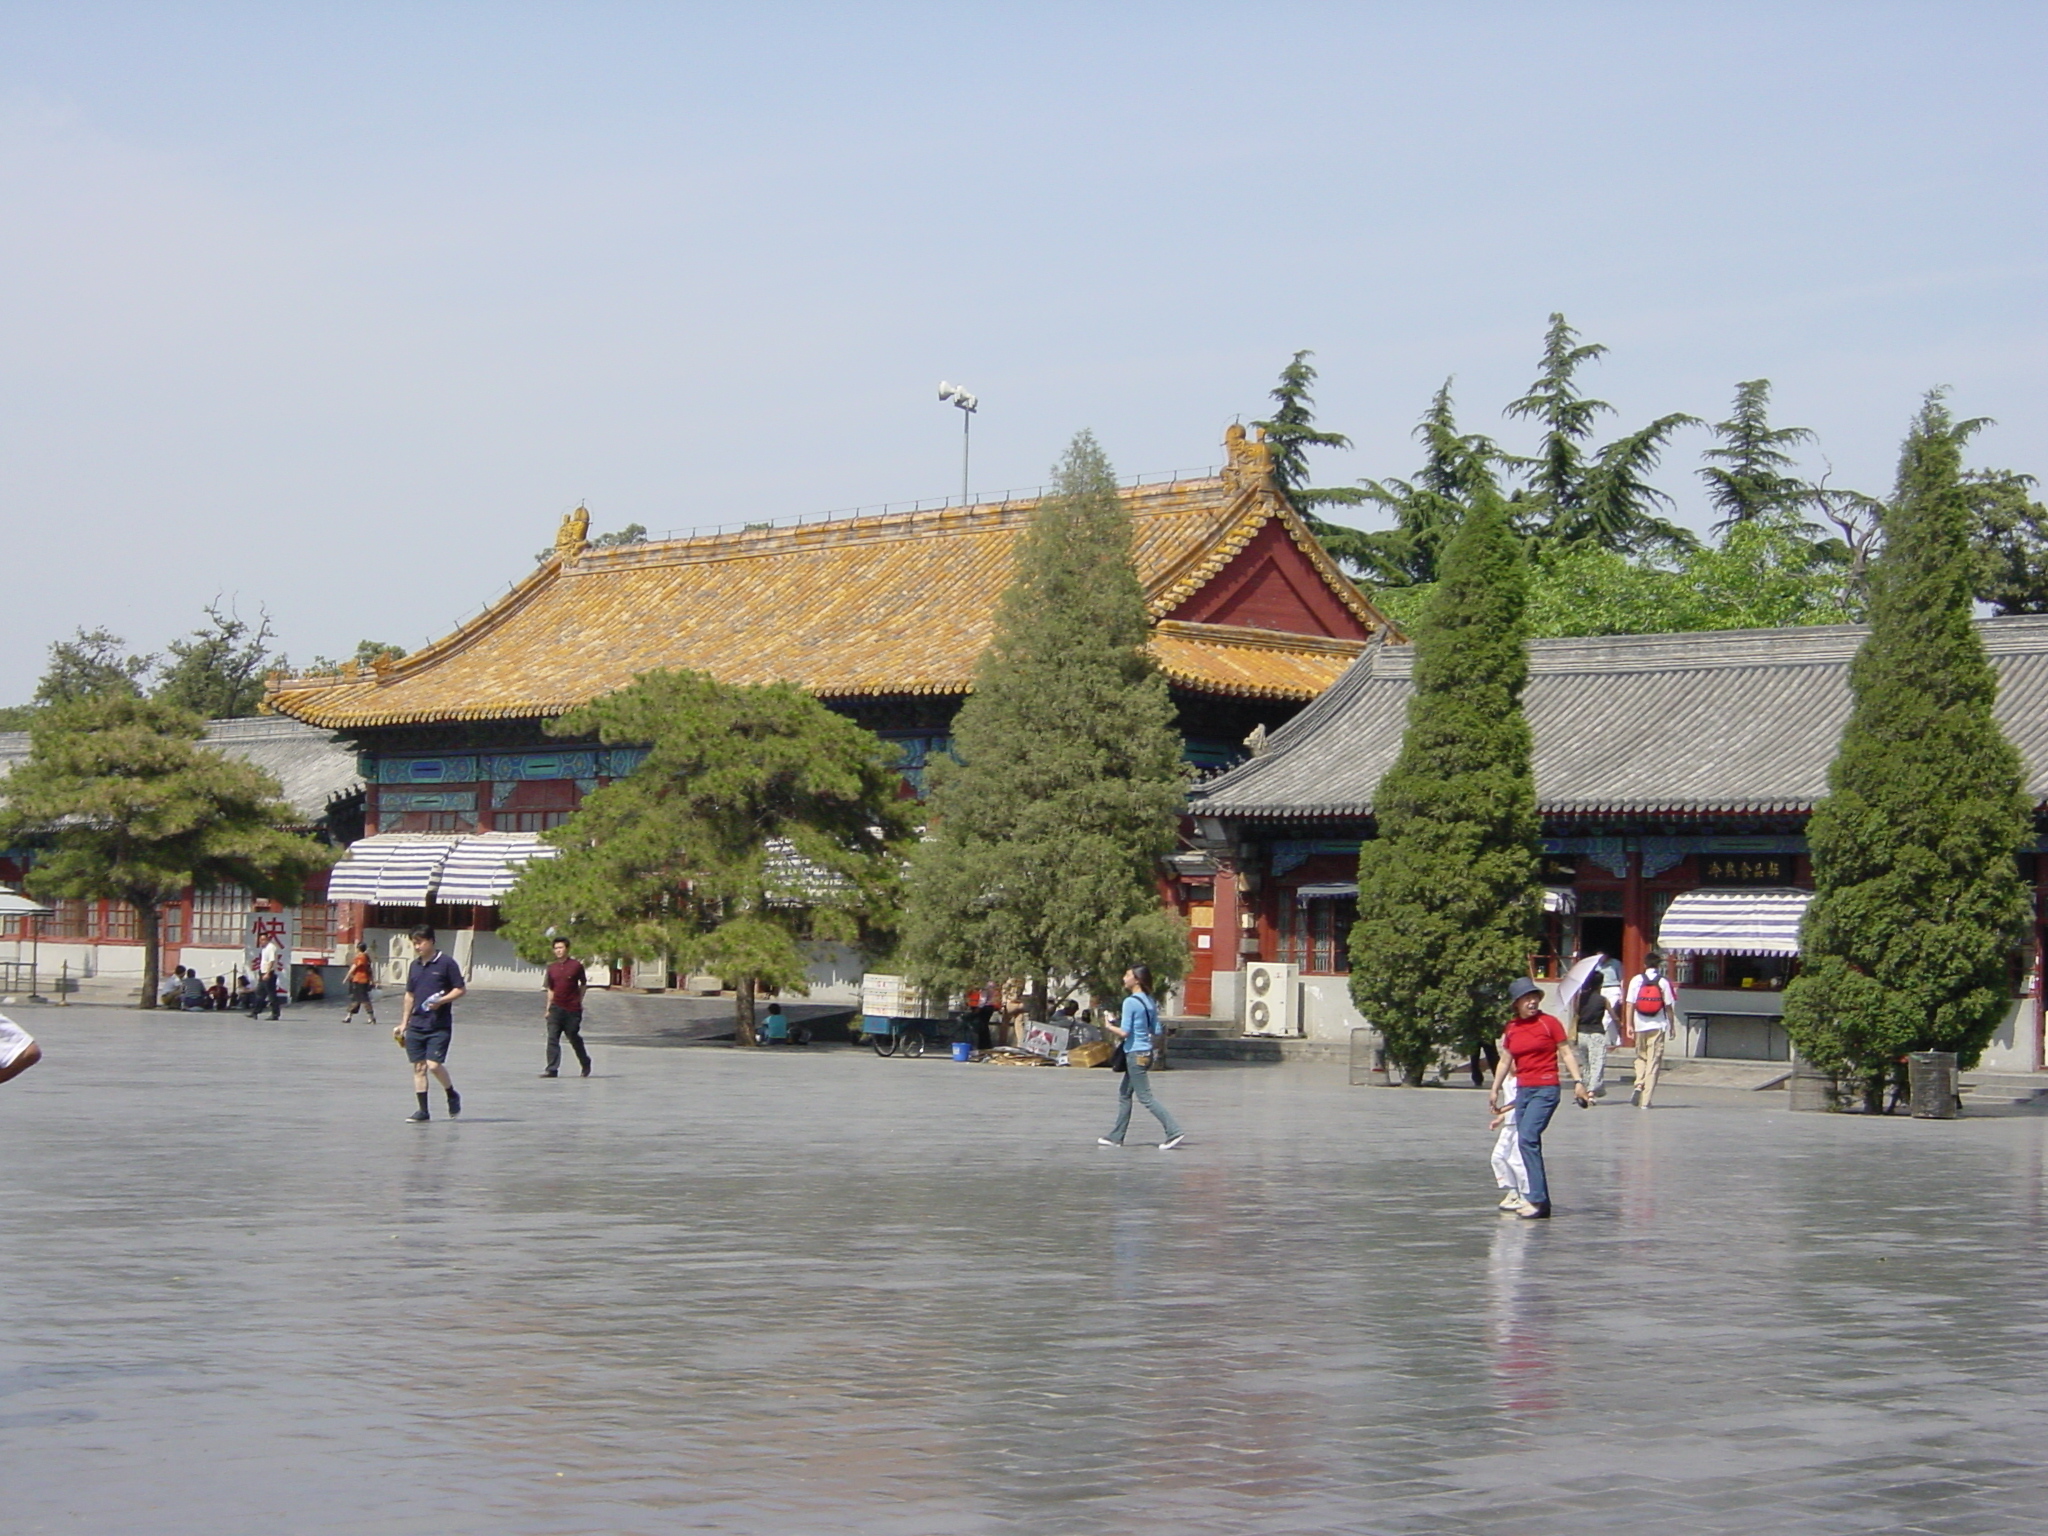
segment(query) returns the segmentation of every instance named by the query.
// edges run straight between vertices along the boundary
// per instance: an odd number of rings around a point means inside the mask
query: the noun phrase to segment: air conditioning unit
[[[1302,1033],[1296,967],[1292,964],[1252,961],[1245,965],[1245,1034],[1259,1036],[1298,1036]]]

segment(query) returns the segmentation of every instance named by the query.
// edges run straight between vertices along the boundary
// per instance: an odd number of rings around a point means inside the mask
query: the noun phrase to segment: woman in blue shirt
[[[1148,966],[1138,965],[1127,970],[1123,978],[1128,994],[1123,1003],[1120,1022],[1103,1026],[1124,1045],[1126,1069],[1119,1087],[1119,1111],[1112,1131],[1097,1141],[1103,1147],[1121,1147],[1129,1125],[1134,1097],[1157,1118],[1166,1136],[1159,1149],[1169,1151],[1185,1142],[1185,1135],[1169,1112],[1156,1101],[1150,1089],[1148,1076],[1160,1031],[1158,1008],[1149,994],[1151,978]]]

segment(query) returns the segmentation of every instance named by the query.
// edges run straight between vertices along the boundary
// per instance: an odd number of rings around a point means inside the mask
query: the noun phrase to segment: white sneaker
[[[1124,1145],[1121,1141],[1113,1140],[1107,1137],[1099,1137],[1097,1143],[1098,1147],[1115,1148],[1120,1148]]]
[[[1159,1151],[1170,1151],[1182,1145],[1186,1139],[1185,1133],[1175,1136],[1159,1144]]]
[[[1511,1189],[1505,1191],[1498,1207],[1503,1210],[1516,1210],[1523,1202],[1523,1198],[1519,1192]]]

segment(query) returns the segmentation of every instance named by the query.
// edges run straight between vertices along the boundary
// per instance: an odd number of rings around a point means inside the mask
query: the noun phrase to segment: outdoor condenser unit
[[[1296,968],[1293,964],[1252,961],[1245,965],[1245,1034],[1261,1036],[1297,1036],[1302,1034]]]

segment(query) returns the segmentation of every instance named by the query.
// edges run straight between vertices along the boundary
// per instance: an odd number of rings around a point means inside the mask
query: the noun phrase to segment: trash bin
[[[1911,1117],[1940,1119],[1957,1118],[1960,1107],[1957,1079],[1957,1058],[1954,1052],[1916,1052],[1908,1054],[1909,1100]]]
[[[972,1053],[972,1043],[964,1040],[957,1040],[952,1043],[951,1048],[952,1059],[956,1062],[970,1062]]]
[[[1794,1056],[1792,1073],[1787,1085],[1789,1098],[1788,1110],[1794,1112],[1823,1112],[1837,1108],[1837,1087],[1832,1075],[1822,1071],[1801,1057]]]

